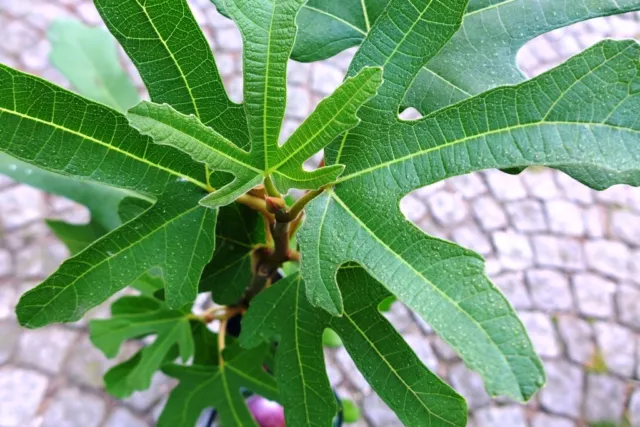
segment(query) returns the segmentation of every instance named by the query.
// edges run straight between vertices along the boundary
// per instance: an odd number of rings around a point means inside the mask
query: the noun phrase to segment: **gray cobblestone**
[[[547,312],[564,311],[572,309],[573,305],[572,297],[568,279],[565,275],[552,270],[535,269],[527,272],[526,276],[534,306]]]
[[[632,427],[636,427],[640,426],[640,388],[633,391],[631,396],[629,406],[629,414]]]
[[[601,318],[610,318],[613,314],[613,295],[615,291],[615,284],[596,275],[589,273],[575,275],[573,280],[574,290],[576,297],[578,309],[583,316]]]
[[[593,192],[587,187],[565,174],[560,172],[556,174],[557,183],[567,199],[584,204],[589,204],[593,202]]]
[[[127,410],[122,408],[118,408],[110,415],[104,426],[105,427],[148,427],[148,424],[143,420],[137,417]]]
[[[482,379],[479,374],[469,370],[462,362],[451,366],[449,373],[449,379],[454,389],[460,393],[467,401],[468,407],[472,410],[485,406],[490,403],[490,398],[485,389]]]
[[[577,367],[565,361],[549,361],[545,363],[545,368],[547,375],[547,383],[540,393],[539,398],[541,404],[543,408],[552,413],[572,417],[578,417],[580,414],[582,399],[583,379],[582,371]]]
[[[490,231],[502,228],[508,224],[506,215],[500,205],[491,197],[487,196],[483,196],[475,200],[472,206],[473,211],[480,224],[485,231]]]
[[[594,327],[597,343],[605,364],[610,371],[619,375],[630,378],[633,376],[636,365],[635,361],[636,343],[634,334],[628,329],[613,323],[596,322]]]
[[[607,225],[607,214],[605,209],[600,206],[592,206],[584,211],[585,224],[587,235],[591,238],[601,238],[605,236],[605,232]]]
[[[512,305],[517,309],[528,309],[532,308],[532,304],[531,299],[524,283],[524,274],[520,272],[513,273],[507,273],[494,278],[493,281],[501,290]]]
[[[461,222],[466,218],[468,214],[466,205],[459,194],[442,191],[434,194],[427,200],[432,213],[437,222],[446,227],[452,226]]]
[[[611,214],[611,228],[613,236],[614,236],[628,243],[636,246],[640,244],[640,215],[628,211],[616,210]]]
[[[15,288],[7,283],[3,285],[0,281],[0,320],[9,319],[15,318],[15,306],[17,302],[18,296]]]
[[[587,379],[587,390],[585,400],[585,416],[588,421],[595,422],[610,422],[617,423],[621,420],[624,409],[625,383],[620,380],[609,376],[601,375],[589,375]]]
[[[374,393],[365,397],[364,402],[364,413],[367,419],[371,422],[373,427],[403,427],[397,417],[379,397]]]
[[[498,232],[494,233],[493,238],[494,244],[496,248],[499,259],[505,269],[520,270],[527,268],[533,265],[533,253],[528,239],[526,236],[510,231],[505,232]]]
[[[48,379],[43,375],[33,371],[22,369],[17,369],[6,366],[0,368],[0,425],[4,427],[22,427],[28,425],[33,418],[44,396],[48,383]]]
[[[576,427],[576,423],[566,418],[554,416],[549,415],[544,413],[539,413],[535,415],[532,421],[532,427]]]
[[[554,172],[549,169],[540,169],[533,171],[529,169],[521,175],[524,183],[530,194],[534,197],[544,200],[552,200],[560,197],[560,192],[554,178]]]
[[[330,65],[324,63],[320,63],[312,69],[311,88],[323,95],[329,95],[340,85],[344,77],[344,72]]]
[[[453,240],[464,247],[474,250],[484,256],[491,254],[493,250],[491,243],[484,233],[473,223],[469,223],[461,225],[455,227],[452,233]]]
[[[400,206],[401,211],[407,219],[411,221],[416,222],[423,218],[427,213],[427,209],[424,203],[414,196],[413,195],[409,195],[401,199]]]
[[[17,228],[39,219],[44,213],[45,208],[42,193],[32,188],[25,185],[18,185],[0,193],[0,221],[5,230],[9,230]]]
[[[541,232],[547,230],[547,225],[541,203],[536,200],[524,200],[509,203],[505,206],[508,212],[512,223],[517,230],[524,232]]]
[[[554,200],[552,201],[546,201],[545,206],[548,220],[552,232],[563,235],[574,236],[581,236],[585,233],[585,228],[583,220],[583,213],[581,209],[573,203],[563,200]]]
[[[595,353],[594,333],[590,324],[584,320],[571,316],[560,316],[557,321],[558,330],[559,334],[565,345],[570,360],[580,364],[585,364],[592,360]]]
[[[585,243],[585,252],[588,265],[595,270],[609,276],[621,279],[625,279],[628,275],[628,270],[630,255],[629,249],[623,244],[617,241],[603,240],[597,241],[589,241]]]
[[[612,205],[619,208],[623,208],[626,207],[628,199],[627,193],[627,189],[625,186],[617,185],[600,192],[595,193],[597,200],[603,203]]]
[[[619,317],[621,323],[640,330],[640,290],[629,285],[620,286],[616,295],[616,299]]]
[[[44,414],[43,419],[42,427],[97,427],[100,425],[105,413],[105,404],[102,400],[95,396],[74,388],[67,388],[58,392],[55,398],[48,406]]]
[[[0,321],[0,331],[2,335],[2,339],[0,339],[0,365],[4,364],[10,359],[14,352],[18,342],[21,330],[18,324],[12,321]]]
[[[521,312],[519,315],[532,341],[537,353],[544,357],[556,357],[560,355],[560,348],[558,344],[556,333],[549,317],[543,313]]]
[[[59,373],[68,350],[78,335],[74,332],[58,326],[53,326],[44,329],[30,330],[23,332],[20,339],[18,354],[18,358],[23,362],[50,373]]]
[[[521,180],[518,176],[512,176],[496,170],[485,171],[485,175],[490,189],[495,198],[501,201],[511,201],[523,199],[527,197],[527,192]]]
[[[470,200],[475,198],[487,192],[487,188],[482,179],[480,174],[475,173],[452,177],[446,181],[447,185],[454,189],[456,193],[461,194],[465,199]]]
[[[585,268],[585,262],[582,247],[579,241],[569,238],[564,238],[552,236],[539,235],[532,238],[536,261],[538,265],[545,267],[554,267],[563,268],[567,270],[581,270]]]
[[[416,333],[405,334],[404,338],[409,345],[413,350],[424,365],[434,372],[438,371],[439,362],[432,349],[428,341],[424,337],[424,336],[416,331]]]
[[[500,427],[504,426],[517,427],[527,427],[523,410],[521,407],[515,406],[509,406],[507,407],[494,407],[482,409],[476,412],[474,419],[477,427]]]

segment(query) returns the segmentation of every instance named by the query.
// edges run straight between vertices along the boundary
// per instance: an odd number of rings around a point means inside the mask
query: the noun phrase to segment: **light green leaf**
[[[112,373],[110,380],[106,384],[113,384],[111,392],[116,394],[120,397],[124,397],[137,390],[145,390],[150,386],[153,375],[168,359],[168,355],[175,357],[171,352],[175,345],[179,349],[178,354],[185,363],[194,353],[194,345],[191,333],[189,314],[179,310],[170,310],[160,301],[146,297],[135,297],[131,296],[121,298],[112,305],[112,318],[104,320],[91,320],[90,325],[90,336],[92,343],[102,351],[107,357],[112,358],[116,356],[122,343],[127,340],[150,335],[156,336],[153,343],[145,347],[129,361],[118,367],[115,372],[120,373],[119,380],[115,381],[116,374]]]
[[[56,20],[48,30],[48,35],[52,48],[49,57],[51,62],[70,82],[80,93],[89,98],[95,100],[122,112],[126,111],[139,102],[139,96],[135,87],[121,66],[118,59],[113,38],[109,33],[100,28],[93,28],[73,20]]]
[[[241,389],[248,389],[270,400],[279,400],[275,382],[271,376],[264,371],[262,364],[266,354],[267,345],[246,352],[235,345],[224,351],[224,362],[216,366],[206,366],[198,365],[188,366],[169,365],[163,369],[166,374],[178,379],[180,383],[171,393],[158,422],[158,427],[193,426],[202,412],[205,408],[215,407],[223,426],[257,426],[246,405]]]
[[[212,260],[205,268],[200,283],[200,292],[212,292],[212,297],[215,302],[222,305],[232,305],[240,299],[252,281],[252,258],[253,250],[259,245],[265,245],[265,227],[262,217],[253,210],[243,205],[233,204],[220,209],[216,237],[216,248]]]
[[[425,65],[408,90],[403,105],[417,108],[424,115],[498,86],[523,82],[524,77],[516,65],[516,55],[522,46],[539,35],[582,21],[598,17],[640,10],[640,0],[580,0],[564,3],[553,0],[532,1],[528,0],[471,0],[467,8],[462,27],[439,53]],[[300,29],[292,57],[305,63],[325,59],[362,42],[387,5],[392,2],[388,0],[346,0],[339,2],[328,0],[309,0],[298,16],[297,22]]]
[[[347,169],[333,191],[313,202],[299,239],[303,253],[302,268],[311,301],[335,313],[342,312],[341,295],[334,277],[336,269],[344,262],[356,261],[408,306],[419,314],[448,342],[457,350],[468,366],[482,374],[490,395],[504,394],[516,399],[527,400],[544,382],[542,369],[523,328],[509,304],[485,276],[481,256],[446,242],[426,236],[403,218],[398,206],[400,198],[412,190],[452,176],[483,169],[544,165],[558,168],[594,188],[602,189],[617,183],[640,184],[640,146],[637,142],[638,126],[635,120],[640,109],[638,88],[639,48],[635,42],[604,42],[547,74],[515,87],[499,88],[412,122],[399,121],[394,111],[401,101],[404,89],[426,58],[411,61],[395,54],[386,59],[382,53],[374,54],[375,27],[354,61],[353,72],[360,66],[387,62],[381,94],[361,110],[362,125],[327,150],[329,160],[347,164]],[[375,25],[385,28],[387,18],[383,15]],[[392,148],[386,141],[397,141]]]
[[[202,206],[213,207],[228,205],[263,181],[264,177],[273,174],[277,184],[284,192],[294,185],[301,189],[313,189],[331,182],[343,171],[343,166],[334,166],[310,172],[302,171],[302,163],[343,132],[357,125],[356,111],[365,102],[372,97],[381,81],[379,69],[365,68],[357,76],[347,80],[333,95],[321,103],[315,111],[281,148],[275,147],[272,164],[266,159],[264,150],[255,144],[249,152],[243,150],[214,130],[206,126],[195,117],[181,114],[170,106],[143,102],[129,111],[128,117],[131,125],[144,135],[150,135],[157,144],[173,146],[189,154],[194,160],[206,164],[211,170],[227,172],[235,175],[233,180],[204,198],[201,202]]]
[[[378,304],[389,296],[388,292],[360,268],[352,266],[341,269],[338,274],[338,281],[345,294],[345,310],[342,317],[333,317],[309,304],[304,293],[304,286],[298,275],[290,276],[278,282],[255,298],[243,320],[243,330],[240,340],[241,345],[251,347],[277,334],[279,341],[276,357],[276,371],[279,391],[284,405],[288,425],[305,426],[330,426],[336,411],[336,401],[326,376],[322,346],[322,332],[326,327],[336,331],[359,369],[376,392],[407,426],[466,426],[466,406],[463,399],[424,366],[398,333],[378,311]]]
[[[83,250],[92,243],[104,235],[108,231],[94,221],[83,225],[70,224],[63,221],[51,220],[46,220],[47,225],[58,239],[62,241],[69,250],[72,256],[77,254]]]
[[[182,113],[196,115],[205,125],[213,128],[239,146],[247,147],[249,143],[246,119],[242,106],[233,103],[227,96],[210,47],[191,12],[188,3],[183,0],[95,0],[95,4],[104,21],[111,32],[118,40],[136,66],[154,102],[169,104]]]

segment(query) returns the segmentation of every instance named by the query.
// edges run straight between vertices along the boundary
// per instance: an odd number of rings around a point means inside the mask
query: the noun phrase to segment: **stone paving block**
[[[542,205],[538,200],[523,200],[506,204],[506,208],[512,223],[517,230],[523,232],[542,232],[548,229]]]
[[[419,331],[416,331],[403,336],[408,345],[412,348],[416,355],[425,366],[434,372],[438,372],[439,363],[438,359],[435,355],[428,341]]]
[[[484,384],[479,374],[470,370],[462,363],[457,363],[449,368],[448,380],[453,388],[467,400],[467,404],[470,410],[473,410],[488,405],[491,400],[484,387]]]
[[[106,404],[101,398],[76,388],[65,388],[56,393],[52,401],[49,402],[43,415],[42,427],[96,427],[100,426],[105,415],[106,409]]]
[[[416,197],[410,194],[401,199],[400,206],[401,211],[409,221],[417,222],[424,217],[427,213],[427,208],[424,202]]]
[[[89,337],[85,335],[71,348],[65,364],[66,375],[73,381],[88,386],[96,388],[103,387],[103,375],[113,364],[97,349],[89,342]]]
[[[43,375],[34,371],[5,366],[0,368],[0,426],[5,427],[23,427],[28,425],[32,420],[37,410],[44,397],[48,384],[48,379]]]
[[[566,275],[553,270],[539,269],[528,270],[526,275],[532,300],[535,307],[549,312],[564,311],[571,310],[573,306],[573,300],[568,279]]]
[[[564,343],[568,355],[571,361],[581,364],[585,364],[593,360],[595,349],[594,333],[591,324],[579,318],[571,316],[559,316],[557,320],[557,324],[559,335]]]
[[[585,233],[585,226],[583,220],[583,213],[582,209],[570,201],[562,200],[553,200],[545,202],[545,208],[551,231],[555,234],[565,235],[579,237]]]
[[[581,369],[565,361],[547,361],[544,363],[547,376],[547,384],[539,394],[539,400],[543,408],[552,413],[572,417],[579,417],[581,408],[583,388],[583,375]]]
[[[367,420],[370,420],[372,427],[404,427],[398,419],[394,412],[374,393],[371,393],[364,398],[363,407],[363,412]]]
[[[556,267],[565,269],[571,271],[585,269],[585,262],[581,243],[575,239],[544,235],[532,236],[536,263],[541,266],[546,267]]]
[[[627,187],[622,185],[617,185],[609,188],[603,191],[595,192],[594,193],[597,200],[603,203],[612,205],[619,208],[623,208],[627,206],[628,196]]]
[[[509,406],[505,407],[497,407],[485,408],[477,411],[474,418],[476,427],[501,427],[505,426],[516,427],[527,427],[523,408],[518,406]]]
[[[11,254],[7,249],[0,248],[0,278],[9,276],[13,271],[13,263],[12,259]]]
[[[318,93],[326,96],[330,94],[342,83],[345,73],[339,69],[326,63],[319,63],[312,69],[311,88]]]
[[[349,354],[343,346],[336,351],[335,356],[338,365],[343,372],[348,375],[351,383],[364,394],[370,393],[371,389],[369,384],[357,368]]]
[[[537,413],[534,417],[532,421],[531,427],[576,427],[575,422],[566,418],[554,416],[543,413]]]
[[[428,204],[435,219],[439,224],[445,227],[451,227],[462,222],[467,217],[468,213],[466,204],[461,195],[444,191],[433,194],[428,200]]]
[[[527,192],[520,177],[507,174],[497,170],[490,170],[485,172],[485,175],[489,188],[496,199],[505,202],[523,199],[527,197]]]
[[[589,273],[582,273],[574,276],[573,281],[573,286],[579,312],[585,316],[599,318],[609,318],[614,315],[613,298],[616,288],[614,283],[599,276]]]
[[[611,227],[612,235],[632,245],[636,246],[640,245],[640,215],[632,212],[621,210],[614,210],[611,214]]]
[[[490,255],[493,251],[491,243],[485,234],[473,223],[467,223],[456,226],[452,232],[453,240],[460,245],[475,251],[484,256]]]
[[[562,172],[558,172],[556,175],[556,180],[563,193],[568,200],[585,204],[591,204],[593,201],[593,195],[594,191]]]
[[[0,192],[0,226],[5,230],[13,230],[41,218],[45,213],[46,208],[44,201],[43,194],[39,191],[31,187],[24,185],[19,185]]]
[[[597,322],[594,325],[596,340],[605,365],[613,373],[629,378],[633,377],[636,364],[636,341],[633,332],[628,329],[613,323]]]
[[[591,206],[584,210],[584,219],[587,236],[591,238],[603,238],[605,235],[605,231],[608,227],[607,210],[601,206]]]
[[[487,192],[487,188],[480,174],[478,172],[469,174],[453,177],[446,180],[446,184],[452,188],[457,193],[467,200],[473,199]]]
[[[635,329],[640,329],[640,290],[636,287],[627,284],[619,286],[616,296],[616,301],[618,310],[618,314],[620,322]]]
[[[493,241],[500,261],[504,268],[508,270],[523,270],[533,265],[534,257],[532,249],[528,238],[524,235],[519,234],[512,231],[498,232],[493,234]]]
[[[22,330],[20,326],[13,321],[0,321],[0,332],[1,336],[0,343],[0,365],[6,363],[14,353]]]
[[[144,391],[135,392],[124,401],[139,411],[146,411],[168,394],[173,387],[177,384],[176,380],[158,372],[153,376],[150,388]]]
[[[584,406],[584,415],[587,421],[594,422],[605,422],[620,423],[624,409],[625,390],[626,386],[624,382],[614,377],[603,375],[596,375],[592,374],[587,376],[587,388]]]
[[[547,314],[534,312],[520,312],[519,316],[523,323],[533,343],[536,353],[544,357],[556,357],[560,355],[560,349],[556,333],[550,318]]]
[[[449,361],[456,360],[458,359],[458,355],[453,348],[437,335],[431,336],[431,343],[432,347],[439,358]]]
[[[505,213],[501,206],[490,196],[483,196],[473,201],[472,209],[482,228],[486,231],[491,231],[506,227],[508,224],[507,218]]]
[[[17,303],[19,296],[17,291],[14,286],[11,285],[11,282],[0,282],[0,320],[9,319],[15,319],[15,307]]]
[[[117,408],[109,417],[103,427],[149,427],[148,423],[132,414],[131,412],[123,408]]]
[[[42,370],[53,374],[60,372],[67,353],[77,337],[77,333],[68,329],[58,326],[48,326],[50,327],[33,330],[25,330],[21,334],[17,356],[20,361]]]
[[[521,174],[525,186],[533,197],[544,200],[552,200],[560,197],[560,192],[555,180],[554,171],[544,168],[546,169],[541,169],[533,170],[529,169]]]
[[[497,287],[501,290],[512,305],[519,310],[532,308],[532,302],[524,282],[524,274],[521,272],[515,272],[513,273],[506,273],[497,277],[492,280]]]
[[[632,392],[630,399],[629,408],[629,415],[632,427],[640,426],[640,387]]]
[[[640,285],[640,250],[636,250],[631,254],[629,262],[629,266],[630,278],[636,285]]]

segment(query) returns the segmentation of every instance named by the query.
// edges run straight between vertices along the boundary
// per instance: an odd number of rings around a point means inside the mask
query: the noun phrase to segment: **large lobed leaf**
[[[523,82],[524,77],[516,65],[516,53],[525,43],[544,33],[578,22],[597,17],[640,10],[640,0],[581,0],[566,2],[551,0],[532,1],[528,0],[471,0],[465,14],[462,27],[439,53],[424,66],[407,92],[403,105],[416,108],[425,114],[501,85]],[[310,62],[328,58],[347,48],[360,44],[391,0],[347,0],[336,2],[329,0],[309,0],[298,16],[299,33],[292,55],[295,60]]]
[[[324,328],[330,328],[339,334],[355,363],[376,392],[407,426],[466,426],[466,405],[463,399],[423,365],[411,349],[378,310],[378,305],[388,297],[389,293],[358,266],[347,266],[338,271],[337,280],[344,293],[345,309],[342,317],[334,317],[311,305],[306,299],[303,282],[298,274],[290,276],[273,285],[254,299],[243,321],[243,332],[240,338],[241,346],[253,347],[274,336],[279,338],[276,360],[276,378],[288,425],[329,427],[338,407],[325,372],[321,338]]]
[[[547,165],[561,169],[590,186],[601,189],[617,183],[640,184],[640,146],[637,142],[638,125],[635,118],[640,110],[638,88],[639,48],[635,42],[604,42],[553,71],[519,86],[499,88],[412,122],[402,122],[394,112],[412,78],[433,52],[408,58],[401,54],[402,44],[389,53],[377,48],[380,38],[375,31],[386,31],[402,9],[393,2],[371,31],[354,60],[351,73],[361,67],[385,63],[384,83],[376,97],[360,110],[362,124],[327,149],[329,162],[345,163],[348,167],[334,189],[312,203],[300,237],[303,254],[302,269],[311,301],[337,315],[344,310],[334,273],[343,262],[356,261],[425,320],[460,353],[468,366],[480,372],[491,395],[503,394],[525,401],[544,383],[544,374],[523,327],[506,300],[485,276],[481,257],[450,243],[426,236],[402,217],[398,207],[399,198],[413,190],[449,177],[481,169]],[[415,10],[409,14],[416,22],[403,37],[415,46],[430,26],[417,24],[424,12]]]

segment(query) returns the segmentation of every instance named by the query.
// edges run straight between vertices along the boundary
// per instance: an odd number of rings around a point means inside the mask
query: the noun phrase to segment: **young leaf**
[[[635,42],[604,42],[552,71],[520,86],[497,89],[413,122],[403,122],[397,119],[392,102],[399,106],[404,88],[419,69],[421,61],[406,61],[401,55],[386,58],[385,81],[378,97],[361,110],[362,124],[341,141],[328,148],[329,160],[349,165],[333,191],[316,200],[308,210],[308,218],[299,237],[303,253],[302,274],[308,284],[310,300],[335,313],[341,312],[341,296],[333,275],[341,263],[355,260],[406,304],[429,322],[439,334],[457,350],[468,365],[482,374],[490,394],[505,394],[516,399],[527,400],[544,382],[541,366],[527,338],[524,329],[507,302],[487,279],[480,256],[449,243],[425,236],[402,217],[398,207],[399,198],[413,190],[448,177],[486,168],[506,168],[533,165],[547,165],[559,168],[592,187],[601,189],[617,183],[640,184],[640,147],[637,143],[635,117],[640,108],[640,98],[636,93],[639,50]],[[357,55],[353,67],[378,64],[384,57]],[[373,51],[375,27],[359,52]],[[383,27],[388,23],[386,14],[375,25]],[[503,331],[510,331],[510,341],[504,342]],[[385,142],[390,140],[399,142],[392,149]],[[369,206],[377,206],[374,216]]]
[[[398,333],[378,311],[378,304],[389,296],[388,292],[360,268],[351,266],[339,270],[338,280],[345,294],[345,311],[343,317],[333,317],[309,304],[304,293],[304,285],[298,275],[288,277],[275,284],[254,299],[243,321],[243,332],[240,338],[241,345],[251,347],[275,335],[280,338],[276,356],[276,375],[288,425],[305,426],[330,426],[336,411],[336,402],[326,376],[322,346],[322,330],[329,327],[339,334],[355,363],[376,392],[398,416],[405,425],[466,426],[466,406],[464,400],[424,366]]]
[[[109,33],[100,28],[89,27],[77,21],[69,20],[56,20],[48,30],[48,37],[51,42],[52,48],[49,58],[51,62],[70,82],[80,93],[89,98],[95,100],[122,112],[126,111],[139,102],[139,97],[136,89],[119,63],[115,47],[114,40]]]
[[[225,90],[210,47],[191,12],[187,2],[182,0],[95,0],[95,4],[104,21],[111,32],[118,40],[136,66],[154,102],[169,104],[182,113],[195,115],[207,126],[212,127],[239,146],[247,147],[249,142],[246,120],[243,107],[230,101]]]
[[[277,388],[272,377],[264,371],[262,364],[267,349],[266,345],[249,351],[240,349],[236,344],[224,351],[224,362],[216,366],[205,366],[199,365],[187,366],[169,365],[162,370],[167,374],[181,381],[171,393],[158,422],[158,427],[193,426],[204,409],[214,407],[218,413],[222,426],[257,426],[246,405],[241,389],[248,389],[270,400],[278,400]]]
[[[283,192],[294,186],[303,189],[313,189],[332,182],[343,170],[342,166],[334,166],[311,172],[302,171],[302,163],[343,132],[357,125],[356,110],[374,94],[381,81],[380,69],[364,68],[358,75],[348,80],[330,97],[321,103],[310,117],[282,148],[264,149],[255,143],[250,152],[243,150],[214,130],[206,126],[195,117],[183,115],[170,106],[143,102],[129,111],[128,117],[131,125],[144,135],[150,135],[158,144],[173,146],[187,153],[195,160],[206,164],[211,170],[228,172],[234,175],[233,180],[204,198],[201,202],[202,206],[215,207],[227,205],[262,182],[264,177],[272,174]],[[272,158],[271,162],[266,156],[266,151]]]
[[[212,260],[205,268],[200,283],[200,292],[212,292],[212,297],[215,302],[222,305],[230,305],[236,303],[241,297],[250,284],[252,277],[252,258],[253,250],[257,245],[265,244],[265,230],[263,220],[254,210],[239,204],[233,204],[220,209],[216,237],[216,248]]]
[[[324,357],[322,345],[322,332],[326,325],[319,317],[319,311],[310,305],[305,297],[303,285],[298,274],[283,279],[261,293],[251,302],[250,309],[243,318],[240,343],[243,347],[250,348],[257,346],[277,335],[279,339],[276,357],[276,375],[281,401],[285,409],[286,424],[294,426],[310,426],[325,427],[330,426],[338,408],[337,403],[324,367]]]
[[[119,374],[119,381],[115,381],[116,374],[112,373],[112,379],[106,383],[112,385],[111,393],[115,393],[120,397],[124,397],[137,390],[145,390],[150,386],[153,375],[167,360],[172,349],[177,346],[180,357],[185,363],[193,354],[194,348],[189,317],[184,311],[172,310],[167,309],[163,302],[147,297],[124,297],[112,304],[112,318],[104,320],[94,320],[90,322],[90,335],[92,343],[101,350],[107,357],[112,358],[116,356],[122,343],[127,340],[148,335],[155,335],[155,340],[152,344],[144,348],[130,360],[113,372]]]
[[[613,0],[579,0],[564,4],[554,1],[532,2],[528,0],[471,0],[467,8],[462,27],[442,50],[424,66],[407,92],[403,105],[417,108],[423,115],[498,86],[522,82],[524,77],[516,65],[516,53],[529,41],[552,30],[597,17],[640,10],[640,0],[617,1]],[[297,22],[300,29],[292,55],[294,59],[305,62],[318,61],[332,56],[349,47],[359,45],[365,37],[391,0],[347,0],[336,2],[329,0],[309,0],[298,16]],[[499,27],[491,24],[500,21]]]

